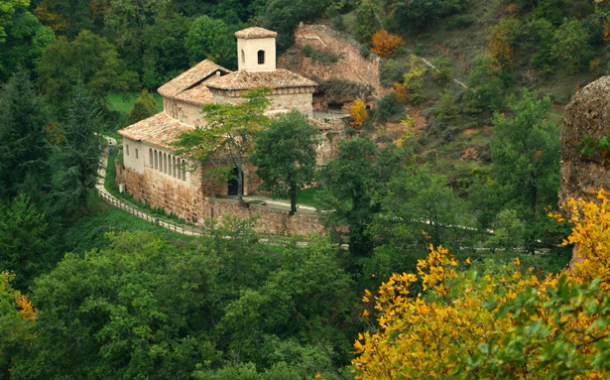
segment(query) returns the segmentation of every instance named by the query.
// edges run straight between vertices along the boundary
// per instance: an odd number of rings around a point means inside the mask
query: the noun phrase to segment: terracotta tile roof
[[[259,72],[237,71],[223,76],[210,78],[206,83],[207,87],[212,89],[227,90],[244,90],[259,86],[268,86],[278,88],[301,87],[314,87],[318,84],[304,77],[290,71],[283,69],[278,69],[274,71]]]
[[[246,29],[235,32],[234,36],[237,38],[251,39],[255,38],[278,37],[276,32],[259,27],[251,27]]]
[[[177,94],[174,98],[178,100],[197,105],[200,105],[215,102],[214,97],[212,93],[205,84],[200,84],[192,88],[186,90]]]
[[[136,141],[140,141],[152,144],[172,150],[176,148],[167,145],[174,140],[182,132],[194,129],[168,116],[164,111],[149,118],[140,121],[118,131],[120,135]]]
[[[205,60],[176,77],[162,86],[158,90],[159,94],[165,97],[175,98],[183,91],[188,89],[192,86],[195,85],[213,74],[219,70],[225,73],[230,73],[231,71],[220,66],[209,60]]]

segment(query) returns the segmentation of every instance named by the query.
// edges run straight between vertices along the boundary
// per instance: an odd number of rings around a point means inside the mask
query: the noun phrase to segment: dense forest
[[[599,193],[604,209],[585,202],[575,205],[571,216],[564,216],[558,205],[561,108],[577,89],[610,71],[610,7],[603,1],[581,0],[212,0],[0,0],[0,333],[0,371],[3,379],[194,379],[243,380],[455,378],[602,378],[610,373],[607,282],[607,253],[607,196]],[[351,117],[336,158],[314,169],[312,156],[298,184],[316,183],[316,202],[328,236],[296,237],[265,245],[253,229],[257,219],[232,220],[200,237],[188,237],[145,223],[104,203],[94,191],[103,144],[99,133],[116,136],[117,129],[158,112],[151,92],[204,58],[236,70],[234,31],[255,25],[277,31],[278,55],[294,49],[293,29],[301,22],[320,23],[358,41],[361,56],[381,56],[380,79],[388,94],[376,100],[364,95],[358,83],[325,81],[324,92],[354,93]],[[256,138],[261,149],[297,130],[316,144],[302,116],[292,113],[269,124],[269,132]],[[572,257],[572,243],[580,243],[585,260],[574,278],[559,274]],[[261,171],[265,188],[281,195],[296,194],[295,186],[278,186]],[[129,113],[116,111],[112,102],[141,94]],[[333,54],[304,47],[297,54],[331,62]],[[456,159],[469,147],[477,154],[470,162]],[[276,157],[252,156],[261,168]],[[402,126],[398,136],[385,129],[389,122]],[[422,130],[414,129],[416,114],[426,119]],[[463,52],[461,60],[447,52],[447,46]],[[417,55],[431,60],[435,68],[422,65]]]

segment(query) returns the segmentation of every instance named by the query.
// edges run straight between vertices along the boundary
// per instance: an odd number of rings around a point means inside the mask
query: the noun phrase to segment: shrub
[[[356,129],[360,129],[368,117],[368,113],[366,109],[366,104],[360,99],[356,99],[353,103],[351,107],[350,120],[350,125]]]
[[[331,53],[325,52],[312,48],[309,44],[305,44],[301,50],[302,55],[324,64],[334,63],[338,61],[339,57]]]
[[[404,103],[400,99],[395,92],[391,92],[385,96],[377,101],[376,118],[378,122],[383,123],[400,119],[404,115],[405,109]]]
[[[404,79],[403,83],[404,87],[408,93],[408,99],[411,104],[416,105],[422,102],[425,98],[423,92],[423,75],[427,69],[418,63],[418,58],[414,55],[410,55],[410,67],[409,72],[404,75]]]
[[[398,48],[402,44],[402,40],[399,36],[391,34],[384,30],[379,30],[373,34],[372,38],[372,42],[371,51],[379,56],[383,58],[387,58],[393,54]]]
[[[555,31],[554,38],[554,43],[552,47],[552,57],[566,64],[570,72],[575,73],[580,71],[582,67],[582,63],[587,61],[591,51],[590,47],[588,43],[589,35],[588,31],[582,25],[580,21],[576,20],[566,21]]]
[[[359,52],[363,57],[368,58],[370,55],[370,48],[368,43],[361,43],[359,47]]]
[[[453,94],[448,90],[443,92],[440,99],[439,110],[437,116],[439,120],[450,120],[456,118],[458,114],[458,108],[455,104]]]
[[[433,72],[434,77],[440,85],[444,85],[448,84],[451,80],[451,76],[452,70],[451,66],[449,64],[449,59],[445,58],[438,58],[434,60],[436,68]]]
[[[499,20],[501,21],[489,30],[489,35],[487,36],[488,46],[492,59],[500,66],[506,68],[512,67],[514,58],[514,43],[517,32],[520,25],[519,21],[513,18]]]
[[[450,19],[445,22],[444,28],[447,30],[467,28],[468,27],[474,22],[474,17],[471,15],[465,14],[467,15],[457,15]]]
[[[331,102],[340,102],[346,99],[353,99],[360,98],[366,101],[369,99],[374,89],[369,85],[357,82],[353,82],[348,80],[334,79],[330,79],[328,80],[319,82],[319,89],[329,96]]]

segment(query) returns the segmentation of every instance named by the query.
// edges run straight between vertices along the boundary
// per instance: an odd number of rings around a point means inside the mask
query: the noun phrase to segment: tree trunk
[[[297,187],[295,182],[291,180],[290,184],[290,188],[289,193],[290,191],[291,211],[290,209],[289,215],[291,216],[295,214],[297,210],[296,206],[297,202]]]
[[[238,185],[237,194],[239,204],[243,207],[247,208],[249,207],[249,203],[248,203],[243,200],[243,172],[241,165],[237,167],[238,171],[238,176],[237,181]]]

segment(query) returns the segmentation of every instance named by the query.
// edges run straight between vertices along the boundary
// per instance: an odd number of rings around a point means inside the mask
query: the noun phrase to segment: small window
[[[182,180],[185,181],[186,179],[186,168],[185,161],[183,160],[181,161],[182,165]]]
[[[154,169],[158,170],[158,153],[156,149],[154,152]]]
[[[149,164],[152,168],[153,164],[153,152],[151,148],[149,148]]]
[[[126,144],[126,155],[129,155],[129,146],[130,145]]]
[[[265,52],[263,50],[259,50],[258,53],[258,64],[261,65],[265,63]]]
[[[138,149],[135,149],[135,153],[136,159],[140,158],[138,156]]]
[[[245,63],[245,54],[242,48],[241,53],[241,57],[242,63]]]

